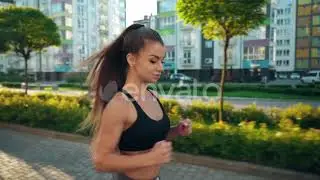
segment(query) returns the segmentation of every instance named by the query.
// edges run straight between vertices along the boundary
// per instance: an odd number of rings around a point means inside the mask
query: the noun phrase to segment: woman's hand
[[[181,136],[187,136],[191,134],[192,132],[192,121],[189,119],[182,119],[184,120],[180,121],[176,128],[177,128],[178,134]]]

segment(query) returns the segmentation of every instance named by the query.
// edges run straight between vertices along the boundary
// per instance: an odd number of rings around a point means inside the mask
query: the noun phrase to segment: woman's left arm
[[[180,123],[176,126],[171,127],[168,133],[166,140],[171,141],[175,139],[176,137],[181,136],[187,136],[191,134],[192,132],[192,125],[191,120],[187,119],[183,119],[185,120],[180,121]]]

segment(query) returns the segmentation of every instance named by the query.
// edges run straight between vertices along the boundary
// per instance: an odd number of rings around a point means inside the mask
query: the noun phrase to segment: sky
[[[126,0],[127,11],[126,18],[127,18],[126,23],[127,26],[131,25],[135,20],[139,20],[144,18],[144,15],[156,14],[157,12],[157,0]]]

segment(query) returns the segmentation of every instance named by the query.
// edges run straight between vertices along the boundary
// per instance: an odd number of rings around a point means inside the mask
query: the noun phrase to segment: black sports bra
[[[119,91],[124,93],[132,102],[136,110],[137,114],[137,118],[133,124],[121,134],[120,140],[118,146],[121,151],[140,151],[147,150],[152,148],[156,142],[160,141],[165,140],[170,129],[170,122],[169,118],[165,112],[163,107],[161,103],[157,97],[155,97],[160,105],[163,113],[162,119],[157,121],[150,118],[144,111],[141,107],[128,92],[123,89]],[[148,90],[153,96],[155,95]]]

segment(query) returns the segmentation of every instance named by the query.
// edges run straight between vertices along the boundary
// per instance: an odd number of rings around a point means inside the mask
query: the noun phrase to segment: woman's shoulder
[[[116,92],[115,94],[108,103],[106,107],[106,109],[109,109],[117,111],[123,111],[127,110],[128,107],[129,109],[129,99],[121,92]]]

